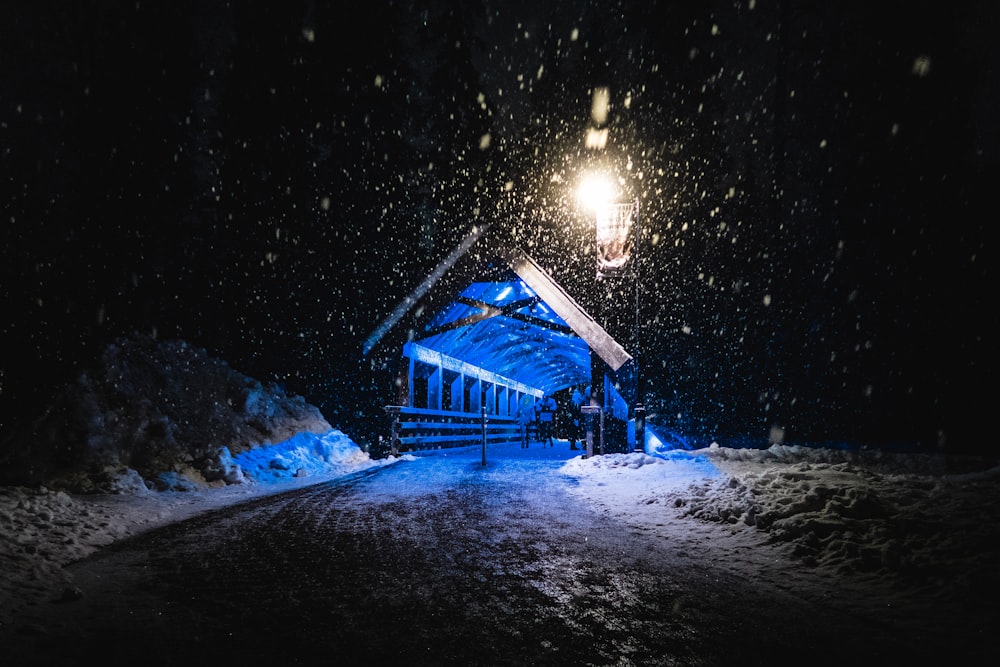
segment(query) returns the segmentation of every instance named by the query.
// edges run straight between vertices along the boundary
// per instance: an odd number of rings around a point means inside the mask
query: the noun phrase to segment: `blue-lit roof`
[[[485,228],[476,228],[374,329],[364,342],[362,354],[383,357],[401,352],[415,363],[415,376],[429,377],[437,366],[478,376],[498,376],[533,390],[551,392],[574,385],[592,382],[591,351],[615,374],[633,358],[532,259],[520,249],[488,238]]]
[[[576,384],[590,382],[589,345],[573,331],[571,327],[520,278],[512,273],[503,281],[473,281],[454,300],[433,316],[416,336],[416,342],[425,347],[532,387],[548,392]]]

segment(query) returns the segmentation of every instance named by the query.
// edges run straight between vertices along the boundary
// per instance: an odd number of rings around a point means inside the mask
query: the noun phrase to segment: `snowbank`
[[[92,367],[81,372],[76,382],[61,389],[42,421],[3,445],[0,484],[47,487],[77,493],[142,493],[148,490],[189,490],[247,481],[234,467],[233,457],[304,434],[329,434],[333,429],[318,409],[300,397],[286,394],[281,386],[252,379],[183,341],[158,341],[139,335],[110,344]]]
[[[842,449],[776,445],[764,450],[712,446],[701,450],[621,454],[567,461],[561,471],[581,480],[581,493],[594,498],[625,521],[645,525],[672,519],[720,524],[734,531],[758,533],[770,545],[784,545],[795,562],[844,574],[878,577],[909,588],[930,588],[935,596],[959,599],[977,589],[1000,590],[1000,577],[995,568],[1000,532],[994,518],[1000,510],[1000,467],[995,460],[968,457],[959,459],[923,453],[895,453],[862,448]]]
[[[232,457],[226,450],[223,460],[239,467],[243,474],[255,482],[271,483],[290,477],[303,477],[351,472],[378,464],[374,461],[347,436],[338,430],[332,430],[325,433],[299,433],[278,446],[253,448]]]

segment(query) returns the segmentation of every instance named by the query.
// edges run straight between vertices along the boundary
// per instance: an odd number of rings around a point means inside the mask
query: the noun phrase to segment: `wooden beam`
[[[539,398],[544,394],[542,390],[514,380],[429,348],[414,342],[410,342],[404,345],[403,354],[411,360],[411,364],[417,361],[441,367],[481,381],[508,387]]]
[[[544,270],[520,250],[515,249],[508,256],[508,262],[517,275],[548,305],[604,360],[613,371],[617,371],[632,358],[626,351],[557,284],[552,280]]]
[[[463,240],[427,278],[419,284],[417,288],[401,302],[397,306],[394,310],[369,336],[364,342],[362,352],[363,356],[367,356],[383,336],[434,286],[483,235],[490,226],[474,226],[470,232]]]

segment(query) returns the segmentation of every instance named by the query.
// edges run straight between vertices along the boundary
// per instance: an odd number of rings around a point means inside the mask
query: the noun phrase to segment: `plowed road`
[[[738,577],[710,557],[710,542],[693,551],[690,542],[655,539],[581,504],[569,490],[574,480],[559,474],[559,458],[501,457],[482,467],[475,451],[466,456],[424,457],[350,477],[224,508],[120,542],[73,566],[73,577],[85,594],[80,600],[53,606],[39,631],[20,636],[0,659],[3,665],[185,665],[194,664],[291,665],[823,665],[855,660],[893,663],[912,658],[907,641],[873,618],[859,618],[775,586]]]

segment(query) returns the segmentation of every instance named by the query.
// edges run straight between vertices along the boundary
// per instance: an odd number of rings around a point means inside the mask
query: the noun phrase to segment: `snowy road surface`
[[[894,662],[929,655],[918,639],[835,596],[822,598],[763,578],[756,581],[735,575],[716,554],[705,553],[705,535],[655,536],[584,504],[573,490],[576,480],[558,472],[568,455],[536,446],[533,456],[494,457],[482,468],[478,449],[428,456],[218,510],[117,543],[71,567],[83,597],[47,609],[35,626],[5,649],[4,664],[120,664],[175,665],[230,660],[251,664],[546,665],[709,665],[842,664],[847,660]],[[740,553],[741,546],[728,543],[727,554]],[[746,558],[754,558],[752,545],[745,544]],[[679,473],[678,486],[691,481]],[[704,524],[698,530],[722,530]]]

